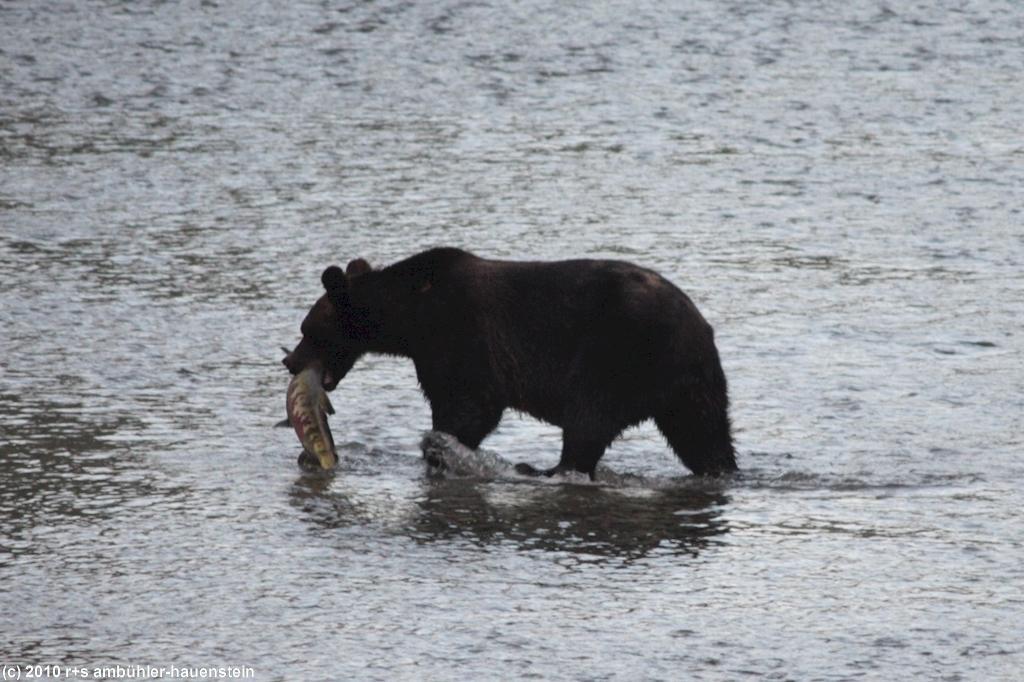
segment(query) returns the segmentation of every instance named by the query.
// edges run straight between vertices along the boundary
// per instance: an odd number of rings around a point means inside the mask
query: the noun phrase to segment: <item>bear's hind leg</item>
[[[596,438],[592,436],[582,436],[566,431],[563,435],[563,447],[559,464],[554,468],[553,473],[558,473],[574,470],[588,475],[590,480],[594,480],[597,463],[613,440],[615,436],[608,438]]]
[[[571,471],[576,471],[587,474],[591,481],[595,480],[596,465],[614,438],[594,438],[590,436],[577,436],[569,432],[563,432],[563,447],[559,463],[554,467],[545,470],[541,470],[527,463],[518,463],[515,467],[516,472],[522,475],[533,476],[545,476],[549,477]]]

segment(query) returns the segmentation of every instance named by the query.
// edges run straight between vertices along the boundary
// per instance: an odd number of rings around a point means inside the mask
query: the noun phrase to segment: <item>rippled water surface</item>
[[[1019,680],[1024,669],[1024,578],[1022,464],[1024,269],[1024,10],[1015,2],[600,3],[406,2],[111,2],[2,2],[0,10],[0,657],[18,663],[252,666],[258,679],[882,679]],[[294,343],[324,266],[360,256],[382,265],[442,243],[501,258],[617,257],[655,267],[690,293],[713,324],[730,384],[741,474],[718,483],[689,478],[651,426],[631,430],[607,452],[602,484],[531,482],[499,468],[445,479],[426,475],[419,444],[431,421],[409,361],[367,357],[332,395],[342,464],[334,476],[303,474],[293,433],[270,426],[283,417],[286,379],[277,347]],[[509,413],[480,460],[555,463],[559,430]]]

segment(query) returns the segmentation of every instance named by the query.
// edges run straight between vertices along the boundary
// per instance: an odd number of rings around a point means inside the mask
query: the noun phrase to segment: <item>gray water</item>
[[[569,3],[441,2],[52,2],[20,0],[0,5],[0,658],[12,664],[250,666],[259,680],[931,679],[1019,680],[1024,672],[1024,557],[1021,416],[1024,412],[1024,191],[1024,9],[1014,1]],[[334,476],[302,473],[294,433],[270,427],[283,417],[286,377],[277,347],[294,344],[325,265],[360,257],[385,265],[433,245],[457,245],[491,258],[617,257],[658,269],[690,294],[714,326],[730,387],[741,474],[720,482],[691,479],[650,425],[631,430],[606,453],[601,483],[529,481],[500,470],[428,476],[419,447],[431,419],[408,360],[367,357],[331,396],[342,464]],[[480,462],[557,462],[559,430],[509,413]]]

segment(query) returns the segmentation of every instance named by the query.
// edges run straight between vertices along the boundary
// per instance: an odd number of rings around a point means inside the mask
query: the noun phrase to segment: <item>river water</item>
[[[1024,667],[1023,415],[1024,411],[1024,137],[1024,11],[1017,2],[643,2],[565,3],[477,1],[167,2],[14,0],[0,5],[0,659],[19,665],[251,666],[257,680],[889,679],[1020,680]],[[325,265],[360,257],[385,265],[433,245],[456,245],[493,258],[617,257],[658,269],[690,294],[713,325],[729,381],[741,474],[719,483],[690,479],[652,426],[631,430],[606,453],[603,483],[530,481],[508,474],[430,478],[419,449],[430,419],[409,361],[367,357],[332,395],[342,465],[334,476],[302,473],[294,433],[270,427],[283,417],[286,381],[278,346],[294,344]],[[554,465],[561,435],[555,428],[509,413],[480,458]]]

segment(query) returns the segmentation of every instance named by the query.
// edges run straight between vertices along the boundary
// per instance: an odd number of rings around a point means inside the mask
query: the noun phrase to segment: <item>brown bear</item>
[[[324,387],[332,391],[364,353],[381,353],[412,358],[422,391],[432,408],[432,429],[449,433],[473,450],[498,424],[507,407],[523,412],[562,428],[564,441],[558,465],[540,472],[529,464],[517,465],[519,473],[551,475],[573,470],[593,475],[606,448],[627,428],[652,418],[680,459],[693,473],[715,475],[737,470],[728,414],[727,386],[711,328],[688,296],[655,272],[630,263],[611,260],[572,260],[553,262],[521,262],[484,259],[456,248],[435,248],[380,269],[372,269],[364,259],[352,260],[345,271],[331,265],[321,275],[326,292],[312,307],[301,326],[302,340],[283,362],[294,375],[315,359],[325,366]]]

